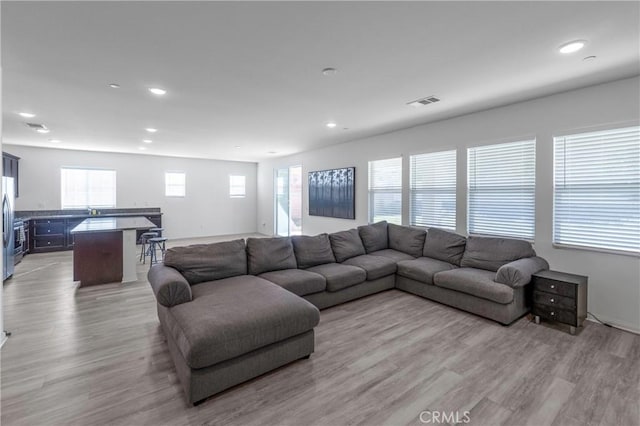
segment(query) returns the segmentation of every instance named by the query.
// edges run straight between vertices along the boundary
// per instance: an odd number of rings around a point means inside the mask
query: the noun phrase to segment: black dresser
[[[540,324],[540,318],[550,320],[569,325],[571,334],[576,334],[576,327],[581,327],[587,315],[587,291],[588,277],[584,276],[549,270],[545,270],[532,275],[533,289],[533,312],[536,323]]]

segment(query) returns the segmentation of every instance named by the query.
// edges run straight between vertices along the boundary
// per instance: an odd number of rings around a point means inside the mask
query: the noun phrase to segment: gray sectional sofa
[[[319,310],[385,290],[395,288],[483,316],[507,325],[528,312],[527,288],[533,274],[548,267],[548,263],[537,255],[529,242],[505,238],[467,237],[435,228],[427,230],[380,222],[336,233],[284,238],[259,238],[168,249],[163,263],[151,267],[148,278],[157,300],[158,315],[179,377],[190,402],[197,403],[216,393],[298,359],[308,357],[314,350],[314,328],[319,322]]]

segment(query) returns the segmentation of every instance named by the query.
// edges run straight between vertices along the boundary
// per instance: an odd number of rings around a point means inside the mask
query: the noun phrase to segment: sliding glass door
[[[274,190],[275,204],[275,232],[279,236],[301,235],[302,231],[302,166],[293,166],[275,170],[275,186]]]

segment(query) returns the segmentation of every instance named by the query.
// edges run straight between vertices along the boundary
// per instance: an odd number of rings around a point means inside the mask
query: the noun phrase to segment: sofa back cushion
[[[245,249],[245,242],[242,238],[232,241],[208,244],[200,244],[181,247],[174,247],[167,250],[164,257],[164,264],[178,270],[191,285],[202,282],[215,280],[247,274],[247,257]]]
[[[523,258],[535,256],[536,254],[532,246],[528,241],[515,239],[491,237],[477,237],[471,236],[467,238],[465,251],[461,261],[460,266],[477,268],[492,271],[496,271],[505,264]]]
[[[336,261],[341,263],[349,259],[357,256],[367,254],[359,234],[358,230],[354,228],[349,230],[329,234],[329,237],[331,245]]]
[[[295,236],[291,237],[297,262],[299,268],[304,269],[318,265],[336,262],[328,235],[324,233],[314,236]]]
[[[466,240],[464,236],[448,231],[436,228],[429,228],[427,233],[423,252],[423,256],[447,262],[459,266],[465,250]]]
[[[265,272],[297,268],[296,260],[293,249],[292,243],[290,238],[275,237],[277,238],[247,238],[248,273],[252,275],[258,275]]]
[[[389,248],[400,251],[415,257],[420,257],[423,252],[426,234],[425,230],[417,228],[392,224],[388,224],[388,238]]]
[[[388,241],[388,225],[386,221],[381,221],[373,224],[361,226],[358,227],[358,231],[365,249],[367,253],[369,253],[389,248]]]

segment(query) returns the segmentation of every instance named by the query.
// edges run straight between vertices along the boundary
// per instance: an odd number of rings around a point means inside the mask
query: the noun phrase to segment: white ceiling
[[[298,152],[544,95],[640,74],[640,10],[638,2],[36,2],[2,2],[3,143],[63,148],[252,161]],[[574,55],[560,55],[558,45],[576,39],[587,39],[587,47]],[[405,105],[408,101],[435,94],[442,102],[418,108]],[[52,130],[45,136],[26,127],[26,121],[42,123]],[[168,94],[160,98],[145,90],[153,86],[167,88]],[[324,77],[320,71],[327,66],[339,69],[334,77]],[[35,112],[38,117],[28,120],[17,115],[19,111]],[[144,132],[146,126],[160,129],[154,136]],[[339,125],[333,130],[324,125],[331,120]],[[122,85],[118,90],[107,87],[112,81]],[[54,145],[48,139],[59,139],[63,142]],[[150,136],[152,145],[140,142]],[[591,54],[596,60],[582,61]]]

